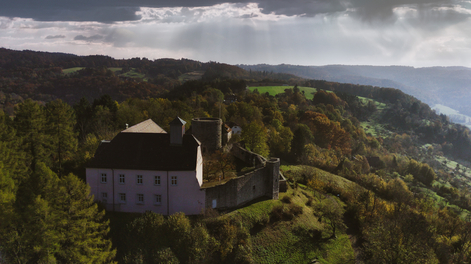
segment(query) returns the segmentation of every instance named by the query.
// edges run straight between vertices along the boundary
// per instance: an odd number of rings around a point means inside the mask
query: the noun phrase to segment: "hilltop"
[[[0,81],[2,109],[0,118],[0,250],[7,260],[19,262],[55,261],[66,264],[69,256],[104,263],[115,260],[121,263],[133,263],[137,261],[178,263],[209,262],[242,263],[301,262],[340,263],[353,262],[376,263],[463,263],[470,259],[471,227],[468,220],[471,207],[471,136],[468,128],[453,123],[444,115],[438,114],[422,101],[397,89],[299,78],[289,74],[244,70],[234,66],[214,62],[204,63],[188,60],[116,60],[102,56],[83,57],[72,55],[1,50]],[[288,189],[278,200],[258,201],[246,206],[217,212],[211,210],[200,216],[190,217],[178,214],[167,217],[150,213],[141,215],[104,213],[99,204],[93,201],[83,180],[85,164],[92,158],[102,139],[110,140],[127,125],[134,125],[150,118],[166,131],[176,115],[185,121],[188,130],[194,117],[216,117],[240,125],[242,133],[233,137],[229,144],[236,142],[265,157],[280,157],[282,170],[288,181]],[[203,181],[225,176],[213,163],[226,157],[222,149],[214,155],[204,157]],[[75,206],[80,216],[69,217],[71,207],[62,200]],[[62,235],[69,227],[74,229],[77,236],[71,237]],[[227,168],[232,171],[238,163],[229,159]],[[70,241],[77,241],[83,248],[71,246]]]
[[[417,98],[433,107],[438,104],[450,107],[464,115],[471,116],[471,109],[467,101],[471,94],[467,86],[471,80],[471,69],[464,67],[435,67],[417,68],[405,66],[371,66],[349,65],[307,66],[288,65],[286,64],[276,65],[271,65],[262,64],[258,65],[237,65],[245,70],[280,72],[292,74],[303,78],[310,79],[324,80],[332,82],[347,83],[380,87],[388,87],[398,89]],[[462,118],[455,118],[455,122],[464,123]]]
[[[238,79],[247,80],[278,79],[285,82],[301,79],[292,75],[263,72],[252,73],[235,66],[213,62],[204,63],[187,59],[167,59],[149,60],[145,58],[136,58],[124,60],[119,60],[106,56],[97,55],[91,56],[79,56],[70,54],[27,51],[16,51],[0,48],[0,105],[7,113],[12,114],[14,105],[28,98],[40,101],[46,102],[56,99],[60,99],[70,104],[76,104],[82,97],[92,101],[104,94],[110,95],[112,99],[122,101],[134,97],[141,98],[158,97],[188,81],[201,80],[205,81]],[[245,84],[239,87],[245,88]]]

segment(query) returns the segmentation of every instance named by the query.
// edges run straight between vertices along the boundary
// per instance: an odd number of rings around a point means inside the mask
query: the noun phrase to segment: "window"
[[[126,193],[121,193],[119,194],[120,202],[120,203],[124,203],[122,204],[126,203]]]
[[[137,175],[137,184],[142,184],[143,182],[143,176],[141,175]]]
[[[160,194],[156,195],[154,195],[154,204],[156,205],[160,205],[161,203],[162,198]]]
[[[154,185],[160,185],[161,183],[161,176],[154,176]]]
[[[119,177],[119,183],[121,184],[125,184],[125,175],[124,174],[120,174]]]
[[[175,185],[173,186],[177,185],[177,176],[171,176],[171,185]]]
[[[104,192],[101,194],[102,202],[102,203],[106,204],[107,202],[107,194],[108,193]]]
[[[106,173],[102,173],[101,176],[101,183],[106,183],[107,181],[107,174]]]
[[[135,203],[140,204],[144,204],[144,194],[137,194],[137,202]]]

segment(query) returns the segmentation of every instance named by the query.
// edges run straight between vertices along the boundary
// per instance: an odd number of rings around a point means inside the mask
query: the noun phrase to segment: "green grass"
[[[257,202],[229,213],[220,217],[224,218],[228,218],[240,221],[244,225],[249,229],[258,223],[266,222],[269,218],[269,214],[274,206],[281,203],[280,201],[272,200],[267,200],[265,201]]]
[[[120,74],[120,76],[129,77],[127,78],[141,79],[145,81],[148,81],[145,78],[145,74],[136,72],[135,69],[136,68],[131,68],[133,69],[123,74]]]
[[[446,167],[450,170],[454,170],[456,167],[458,163],[443,156],[436,156],[435,159],[442,164],[443,164],[444,161],[446,161]],[[471,176],[468,171],[467,171],[466,175],[469,176]],[[460,164],[460,168],[463,168],[463,165]]]
[[[380,110],[381,111],[385,109],[387,105],[384,103],[379,102],[369,98],[358,96],[357,96],[363,104],[367,104],[370,101],[374,102],[377,108],[377,110]]]
[[[65,74],[70,74],[76,72],[85,68],[86,67],[75,67],[73,68],[63,69],[62,73],[63,72]]]
[[[145,74],[136,72],[134,68],[131,69],[131,70],[123,74],[119,74],[119,76],[120,76],[137,79],[141,79],[145,81],[147,81],[146,77],[145,79]],[[75,67],[73,68],[63,69],[63,74],[70,74],[76,72],[85,68],[86,67]],[[107,68],[115,73],[116,73],[122,70],[122,68],[117,67],[113,67],[111,68]]]
[[[317,258],[320,263],[354,263],[354,252],[350,242],[349,237],[345,233],[339,232],[336,239],[329,239],[331,231],[324,223],[320,223],[314,214],[312,207],[305,205],[308,199],[313,199],[313,203],[316,203],[317,199],[310,190],[303,190],[300,188],[295,190],[290,189],[285,193],[280,194],[280,200],[268,200],[255,203],[222,216],[238,221],[250,229],[257,224],[264,223],[264,227],[251,235],[252,245],[252,256],[255,263],[308,263],[312,260]],[[289,196],[291,202],[303,208],[303,213],[297,216],[290,221],[285,221],[281,220],[268,222],[273,207],[282,204],[281,200],[285,196]],[[317,239],[310,236],[311,230],[323,230],[322,238]],[[297,169],[296,166],[288,166],[293,169]],[[343,180],[339,184],[344,184]]]
[[[291,89],[295,86],[254,86],[249,88],[250,91],[254,91],[256,88],[260,94],[268,92],[270,95],[274,96],[280,93],[284,93],[285,88],[286,89]],[[304,90],[304,94],[307,99],[312,99],[314,95],[314,93],[318,91],[317,90],[316,88],[306,87],[302,87],[298,86],[298,87],[302,93]]]
[[[297,173],[302,173],[304,170],[309,169],[309,172],[315,173],[319,178],[321,180],[325,182],[331,182],[344,189],[351,188],[357,184],[344,178],[334,174],[325,171],[315,167],[303,165],[283,165],[279,168],[285,176],[289,178],[294,176]]]
[[[191,72],[180,75],[178,78],[180,82],[185,82],[191,80],[200,80],[204,74],[204,71],[193,71],[195,72]]]
[[[360,123],[360,124],[362,128],[365,132],[366,134],[370,134],[375,137],[388,135],[392,133],[391,131],[387,129],[382,125],[378,123],[372,119],[368,120],[370,121],[365,121]]]
[[[261,232],[256,236],[252,238],[253,250],[253,258],[255,263],[264,263],[268,264],[275,263],[310,263],[313,259],[317,259],[321,263],[355,263],[354,254],[348,235],[342,234],[335,239],[326,240],[324,237],[322,241],[316,241],[308,237],[300,237],[293,233],[289,226],[285,223],[280,223],[282,224],[267,228],[268,230]]]
[[[390,135],[392,132],[387,129],[381,124],[375,121],[380,118],[380,117],[382,113],[387,107],[386,103],[381,103],[371,99],[364,97],[358,97],[362,102],[365,106],[369,102],[374,102],[375,105],[377,110],[367,121],[361,122],[361,126],[363,130],[364,130],[366,134],[370,134],[375,137],[382,136]]]
[[[107,68],[110,70],[114,72],[120,71],[123,69],[121,68]]]

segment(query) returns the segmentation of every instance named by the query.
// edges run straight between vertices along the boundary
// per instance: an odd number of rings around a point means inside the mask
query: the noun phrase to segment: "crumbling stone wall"
[[[278,199],[279,193],[279,180],[280,174],[279,170],[280,162],[279,158],[274,158],[267,161],[266,159],[252,152],[246,150],[235,145],[231,151],[234,156],[243,160],[243,161],[256,167],[256,169],[242,176],[230,180],[226,183],[205,189],[206,195],[206,199],[205,203],[207,208],[213,208],[220,209],[237,207],[261,197],[267,197],[273,199]]]
[[[239,145],[237,144],[233,144],[231,151],[232,155],[239,159],[245,163],[248,165],[246,166],[252,167],[252,166],[257,168],[264,167],[266,164],[266,159],[263,157],[255,153],[243,148]]]

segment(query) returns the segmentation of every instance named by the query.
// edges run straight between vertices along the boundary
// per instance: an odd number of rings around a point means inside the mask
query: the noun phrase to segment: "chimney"
[[[185,132],[185,124],[187,123],[178,117],[177,117],[171,122],[170,123],[170,144],[173,145],[182,145],[182,139]]]

